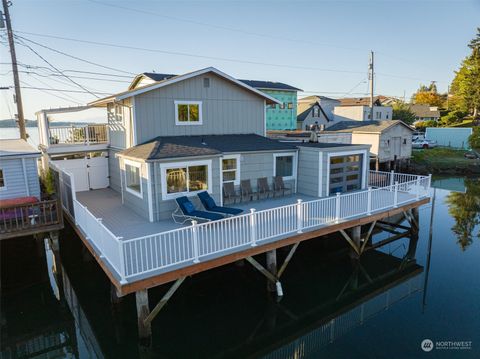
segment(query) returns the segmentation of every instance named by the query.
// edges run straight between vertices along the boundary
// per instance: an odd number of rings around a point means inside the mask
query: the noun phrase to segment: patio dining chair
[[[241,180],[240,186],[241,192],[241,201],[242,199],[242,202],[245,197],[249,198],[250,202],[257,194],[257,192],[253,192],[251,185],[250,179],[246,179],[248,180]]]
[[[291,195],[292,193],[292,187],[285,184],[282,176],[275,176],[274,179],[273,187],[274,195],[274,197],[276,193],[282,193],[283,196],[285,196],[285,194],[289,192]]]
[[[273,194],[273,192],[270,188],[267,177],[257,178],[257,186],[258,196],[262,195],[263,193],[264,197],[264,198],[268,198],[270,194]]]
[[[240,194],[239,194],[235,191],[235,187],[233,182],[226,182],[228,183],[223,183],[223,191],[224,201],[228,200],[233,199],[233,203],[235,203],[237,198],[240,200]]]

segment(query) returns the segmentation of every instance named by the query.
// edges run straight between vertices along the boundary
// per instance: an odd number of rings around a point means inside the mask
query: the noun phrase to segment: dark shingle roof
[[[302,90],[286,84],[278,82],[263,81],[255,80],[244,80],[240,79],[239,81],[240,81],[252,87],[259,89],[264,89],[283,90],[298,91],[302,91]]]
[[[414,130],[400,120],[384,120],[382,121],[342,121],[327,128],[326,131],[347,132],[374,132],[378,133],[382,132],[390,127],[398,124],[402,124],[407,127],[413,131]]]
[[[154,81],[158,81],[156,82],[162,81],[176,76],[178,76],[174,74],[170,74],[152,73],[146,72],[142,74],[142,75],[147,77]]]
[[[414,104],[409,106],[410,111],[411,111],[418,117],[440,117],[440,112],[438,109],[438,107],[426,105],[424,104]]]
[[[255,134],[237,134],[233,135],[216,135],[194,136],[172,136],[158,137],[145,143],[130,148],[120,152],[120,155],[146,160],[154,160],[172,158],[207,156],[219,155],[223,153],[235,152],[264,151],[293,150],[297,147],[292,144],[284,143]]]

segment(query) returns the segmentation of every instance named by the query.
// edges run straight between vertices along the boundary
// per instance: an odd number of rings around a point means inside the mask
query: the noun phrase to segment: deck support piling
[[[150,340],[152,332],[151,329],[151,323],[144,320],[150,315],[148,296],[148,289],[143,289],[135,292],[136,298],[137,318],[138,328],[138,332],[139,338],[144,340],[146,339]]]
[[[352,258],[356,258],[360,256],[361,252],[360,253],[361,239],[361,226],[356,226],[351,228],[351,238],[353,242],[357,248],[357,250],[351,249],[350,251],[350,255]]]
[[[276,249],[266,252],[266,259],[267,269],[273,276],[277,277],[277,260]],[[267,290],[270,292],[275,292],[276,290],[276,283],[269,280],[267,280]]]

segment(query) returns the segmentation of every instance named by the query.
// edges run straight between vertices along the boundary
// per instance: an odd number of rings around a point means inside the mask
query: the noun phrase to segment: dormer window
[[[319,108],[318,106],[314,106],[313,109],[313,113],[312,117],[319,117]]]
[[[202,125],[202,101],[175,101],[175,119],[176,125]]]

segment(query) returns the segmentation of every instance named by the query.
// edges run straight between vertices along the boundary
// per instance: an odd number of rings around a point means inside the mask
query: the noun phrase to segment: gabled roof
[[[166,74],[156,73],[144,72],[144,73],[137,75],[133,80],[128,89],[131,90],[135,88],[137,84],[141,81],[142,78],[148,78],[153,81],[158,82],[177,76],[178,75],[172,74]]]
[[[257,80],[244,80],[242,79],[238,81],[240,81],[252,87],[259,89],[283,90],[294,91],[303,91],[303,90],[284,83],[278,82],[265,81]]]
[[[370,133],[381,133],[390,128],[397,125],[402,125],[404,126],[413,132],[412,128],[403,122],[399,120],[385,120],[381,121],[342,121],[327,128],[326,131],[329,132],[335,132]]]
[[[340,102],[340,100],[338,99],[331,98],[324,96],[317,95],[314,95],[310,96],[304,97],[298,100],[300,102],[315,102],[320,100],[332,101],[336,101]]]
[[[411,111],[418,117],[440,117],[440,112],[437,107],[431,106],[424,104],[414,104],[409,106],[410,111]],[[431,108],[435,108],[434,110]]]
[[[164,136],[157,137],[150,141],[127,149],[118,154],[122,156],[144,160],[156,160],[187,157],[212,156],[220,155],[224,153],[239,152],[273,151],[292,150],[297,149],[294,145],[267,138],[256,134],[234,134],[230,135],[209,135],[187,136]]]
[[[26,141],[22,139],[0,139],[0,157],[3,158],[13,157],[30,156],[40,156],[40,150],[36,149]]]
[[[358,98],[345,98],[339,99],[340,101],[340,106],[369,106],[370,104],[370,98],[368,97],[360,97]],[[381,106],[382,104],[381,97],[379,96],[374,96],[374,105],[377,106]]]
[[[248,85],[213,67],[210,67],[181,75],[174,76],[155,83],[122,92],[100,99],[94,101],[88,104],[90,106],[104,106],[108,103],[119,101],[154,90],[176,83],[207,73],[213,73],[245,89],[265,99],[268,104],[281,104],[281,102],[259,90]]]
[[[321,105],[320,101],[313,99],[316,97],[314,96],[310,96],[312,97],[312,101],[308,102],[304,101],[297,104],[297,121],[304,121],[308,116],[312,110],[312,109],[315,105],[319,107],[320,110],[324,116],[327,121],[331,120],[327,115]]]

